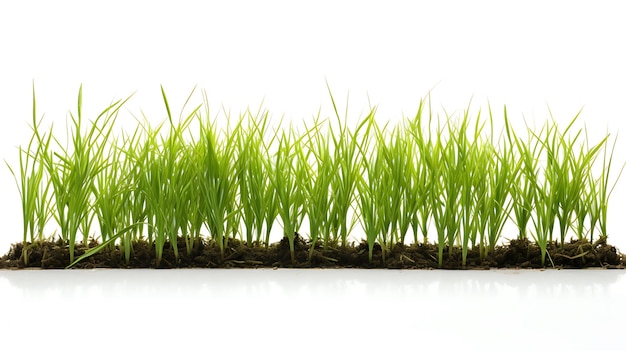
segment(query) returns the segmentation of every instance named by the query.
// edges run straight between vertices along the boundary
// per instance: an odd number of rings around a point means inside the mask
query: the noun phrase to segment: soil
[[[309,260],[311,245],[296,233],[295,244],[295,262],[292,262],[287,239],[283,238],[280,242],[265,246],[249,246],[237,239],[230,239],[222,257],[219,246],[214,241],[196,241],[189,256],[183,238],[178,239],[179,256],[177,260],[169,242],[165,244],[161,262],[157,267],[154,246],[145,241],[133,242],[131,258],[127,264],[124,258],[124,253],[118,245],[114,249],[106,248],[76,264],[75,268],[258,268],[262,267],[309,268],[379,268],[402,269],[438,269],[438,246],[434,244],[397,244],[384,254],[379,244],[375,245],[371,264],[368,258],[368,247],[366,242],[344,246],[335,246],[324,248],[317,243]],[[451,251],[445,248],[442,269],[542,268],[624,268],[625,258],[618,250],[601,239],[593,243],[586,241],[572,241],[563,245],[549,244],[545,267],[541,262],[540,248],[535,244],[526,240],[512,240],[505,245],[497,247],[482,260],[478,247],[468,250],[466,266],[462,266],[461,248],[454,247]],[[25,268],[62,269],[69,265],[69,248],[61,240],[27,244],[28,265],[23,264],[24,243],[13,244],[7,254],[0,258],[0,268]],[[76,259],[86,252],[87,246],[82,244],[75,247]],[[87,244],[89,248],[97,247],[98,243],[94,239]]]

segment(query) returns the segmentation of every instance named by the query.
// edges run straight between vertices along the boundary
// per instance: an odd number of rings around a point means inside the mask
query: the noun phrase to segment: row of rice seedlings
[[[116,117],[125,100],[115,101],[83,130],[82,88],[79,92],[77,116],[72,115],[71,143],[65,147],[48,132],[40,133],[33,91],[33,136],[26,149],[20,149],[20,173],[14,173],[20,193],[24,218],[23,242],[40,242],[49,218],[54,218],[71,253],[70,263],[76,263],[73,254],[79,232],[86,244],[93,224],[97,222],[102,245],[89,251],[87,256],[106,246],[121,245],[127,262],[131,259],[133,242],[147,234],[148,243],[155,246],[156,262],[159,266],[165,245],[168,241],[179,259],[178,237],[182,237],[188,255],[206,230],[223,255],[231,237],[241,237],[249,245],[267,244],[275,221],[279,219],[290,247],[291,258],[295,263],[294,240],[306,218],[312,250],[319,240],[326,249],[330,245],[346,245],[357,219],[366,237],[371,261],[375,243],[381,244],[384,258],[395,243],[404,243],[410,231],[415,242],[429,242],[431,229],[436,231],[439,265],[443,264],[444,252],[460,246],[464,265],[470,248],[479,247],[483,257],[496,248],[507,220],[514,220],[521,240],[530,235],[541,248],[543,260],[558,221],[561,245],[571,228],[580,241],[597,229],[606,238],[606,207],[611,192],[609,178],[615,145],[609,152],[605,139],[594,145],[581,141],[582,132],[570,133],[578,116],[561,132],[553,121],[536,133],[529,127],[525,141],[515,132],[504,109],[505,127],[500,138],[495,138],[491,108],[488,121],[481,121],[480,112],[473,124],[467,108],[459,122],[447,115],[443,126],[422,100],[415,116],[392,128],[375,123],[375,108],[352,129],[340,117],[331,94],[337,124],[317,118],[300,133],[293,128],[280,128],[270,134],[268,112],[246,113],[232,127],[219,131],[216,119],[211,121],[206,94],[203,103],[175,122],[164,90],[162,94],[169,123],[154,127],[142,121],[134,133],[117,138],[111,134]],[[604,153],[601,176],[595,177],[590,171],[602,149]]]

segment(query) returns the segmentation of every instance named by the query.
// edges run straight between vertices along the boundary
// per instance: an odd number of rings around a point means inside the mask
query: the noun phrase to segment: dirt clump
[[[128,262],[126,258],[124,248],[119,245],[103,247],[100,251],[78,262],[74,267],[86,269],[97,268],[257,268],[261,267],[308,268],[378,268],[401,269],[480,269],[503,268],[515,269],[532,268],[624,268],[624,257],[615,247],[610,245],[603,238],[592,243],[585,240],[573,240],[564,244],[548,243],[545,264],[541,264],[541,250],[536,244],[526,239],[513,240],[490,251],[480,247],[468,248],[466,264],[462,265],[462,250],[457,247],[443,249],[442,267],[438,262],[438,245],[422,243],[408,245],[397,243],[384,248],[376,242],[370,263],[368,246],[365,241],[344,245],[329,244],[325,247],[318,242],[312,247],[311,242],[296,233],[294,239],[294,261],[291,255],[289,243],[286,237],[277,243],[248,245],[243,241],[231,238],[223,243],[223,249],[215,241],[198,239],[188,246],[184,238],[177,239],[178,257],[171,242],[165,243],[161,260],[157,263],[154,243],[139,240],[132,243]],[[27,268],[60,269],[69,266],[69,246],[59,239],[32,243],[14,243],[8,253],[0,258],[0,268]],[[74,250],[75,259],[98,246],[98,242],[91,240],[86,244],[77,244]]]

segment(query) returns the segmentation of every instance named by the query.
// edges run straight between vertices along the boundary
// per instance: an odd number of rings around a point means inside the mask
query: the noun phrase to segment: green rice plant
[[[540,135],[545,131],[547,141],[555,126],[546,123],[538,135],[527,126],[529,134],[533,139],[524,144],[511,130],[505,113],[505,118],[509,143],[513,146],[514,141],[520,156],[520,160],[518,164],[522,178],[522,186],[512,186],[513,207],[517,220],[517,224],[520,229],[520,238],[526,238],[526,226],[531,219],[534,229],[531,235],[539,247],[541,254],[541,265],[545,264],[545,260],[548,244],[552,239],[552,234],[556,215],[555,210],[555,192],[550,188],[553,183],[550,172],[544,171],[543,180],[539,177],[539,157],[548,144],[542,141]],[[527,212],[532,203],[531,213]],[[532,140],[536,141],[531,148]]]
[[[157,267],[162,259],[163,250],[165,243],[165,234],[161,232],[162,222],[165,216],[160,209],[161,203],[165,203],[165,198],[167,189],[162,189],[167,184],[161,185],[163,175],[159,168],[160,157],[157,138],[159,130],[161,126],[155,130],[149,130],[143,145],[134,156],[134,161],[139,167],[140,173],[137,182],[138,189],[141,189],[141,197],[145,205],[145,215],[147,226],[147,237],[149,246],[154,244]]]
[[[489,172],[487,176],[489,187],[489,191],[486,200],[486,206],[488,210],[487,225],[488,252],[483,251],[483,258],[489,252],[493,252],[497,243],[500,239],[504,226],[511,213],[513,204],[510,195],[512,191],[513,183],[512,181],[518,177],[516,173],[520,170],[516,167],[513,151],[505,145],[502,153],[493,153],[493,166],[489,168]]]
[[[389,205],[387,202],[389,200],[387,191],[390,186],[388,173],[385,169],[384,159],[380,153],[375,151],[368,157],[369,150],[360,147],[360,151],[363,156],[361,160],[364,169],[358,180],[357,186],[359,219],[365,232],[368,249],[368,258],[371,265],[372,262],[374,245],[378,241],[382,248],[383,262],[385,259],[385,255],[388,231],[387,232],[385,223]],[[374,151],[379,146],[374,145]]]
[[[492,149],[488,152],[492,155],[491,162],[484,164],[488,170],[487,177],[488,191],[485,198],[487,213],[487,232],[488,252],[482,252],[483,258],[489,252],[493,252],[501,236],[506,221],[510,216],[513,204],[511,196],[513,185],[518,176],[519,168],[516,166],[514,148],[510,145],[504,142],[501,151],[496,151],[494,147],[493,118],[491,108],[489,108],[491,130],[491,142],[485,144],[485,148]]]
[[[602,172],[598,178],[594,181],[590,180],[590,187],[589,204],[591,239],[593,243],[593,234],[597,222],[599,230],[600,238],[605,240],[608,236],[607,226],[608,204],[609,199],[626,165],[626,163],[623,164],[612,186],[609,183],[610,172],[612,167],[614,151],[617,141],[617,136],[614,140],[610,153],[607,156],[607,144],[605,139],[603,146],[603,153]]]
[[[437,131],[435,134],[436,138],[434,142],[429,143],[428,153],[423,154],[425,163],[429,169],[428,173],[429,177],[428,181],[429,187],[429,207],[437,234],[438,254],[438,262],[440,268],[443,264],[443,253],[446,243],[446,231],[448,228],[448,219],[450,210],[446,208],[447,204],[445,180],[447,182],[445,166],[446,150],[442,138],[441,128],[438,124]]]
[[[232,186],[231,200],[227,207],[226,226],[225,246],[228,246],[228,242],[230,238],[235,238],[241,241],[244,240],[240,229],[243,215],[240,198],[238,180],[236,172],[235,161],[239,156],[237,153],[236,139],[234,136],[240,133],[241,125],[239,122],[232,130],[229,124],[223,132],[224,139],[221,139],[221,153],[232,157],[227,161],[222,164],[228,164],[231,173],[229,177],[229,181],[233,182]]]
[[[385,226],[384,230],[388,231],[390,242],[388,248],[397,242],[404,243],[406,234],[411,223],[412,217],[417,206],[415,196],[410,197],[407,195],[411,180],[411,174],[413,157],[411,145],[407,138],[405,129],[397,126],[391,131],[388,142],[379,133],[378,149],[382,154],[384,162],[385,178],[389,178],[387,182],[390,186],[387,190],[388,201],[385,202],[386,206],[385,217]]]
[[[571,195],[572,211],[576,222],[572,221],[571,226],[576,225],[574,229],[578,240],[585,240],[584,225],[586,219],[590,213],[593,200],[590,197],[590,193],[596,189],[594,182],[590,180],[592,172],[592,166],[595,162],[601,148],[606,148],[605,144],[608,139],[608,135],[598,144],[590,148],[588,145],[585,151],[585,146],[581,145],[577,157],[573,152],[573,146],[567,159],[570,162],[572,171],[572,184],[570,190],[572,192],[578,190],[578,196]],[[585,144],[590,143],[585,128]]]
[[[266,249],[269,248],[270,238],[271,231],[275,221],[277,219],[279,211],[278,195],[275,187],[273,186],[271,174],[275,174],[276,171],[274,165],[269,157],[264,158],[263,167],[265,174],[270,175],[266,179],[265,185],[263,188],[263,202],[265,205],[263,209],[263,217],[265,220],[265,237],[264,241]],[[272,138],[270,142],[264,146],[264,155],[268,155],[272,144],[275,138]]]
[[[125,148],[125,157],[130,160],[131,166],[128,173],[130,182],[129,186],[133,189],[132,191],[133,205],[130,211],[133,223],[146,222],[147,241],[149,245],[155,245],[155,254],[162,250],[162,245],[156,245],[156,236],[155,217],[157,209],[157,198],[160,192],[160,187],[159,183],[160,175],[157,167],[154,166],[159,157],[158,135],[163,127],[163,122],[154,128],[145,121],[139,125],[138,129],[141,129],[144,138],[133,147],[129,147]],[[135,229],[141,232],[143,226],[136,226]]]
[[[264,144],[265,140],[268,117],[267,111],[262,115],[259,110],[255,117],[247,110],[248,122],[247,128],[237,127],[236,144],[238,157],[235,162],[242,214],[246,235],[246,242],[250,247],[253,243],[260,244],[266,209],[265,197],[268,190],[269,175],[265,168],[264,160],[267,156]]]
[[[305,201],[303,185],[306,180],[307,170],[305,163],[298,159],[298,144],[302,142],[302,138],[297,138],[292,127],[288,132],[282,131],[278,140],[278,149],[274,158],[274,166],[270,177],[272,185],[275,188],[278,205],[278,214],[282,222],[284,236],[288,238],[292,263],[296,263],[294,242],[295,238],[295,234],[299,229],[303,220],[304,214],[304,205]]]
[[[448,128],[451,138],[444,146],[442,152],[442,159],[441,176],[443,195],[443,202],[444,206],[442,220],[442,228],[445,234],[443,238],[450,254],[452,252],[457,238],[460,232],[460,220],[462,212],[462,207],[460,202],[461,196],[462,182],[462,178],[465,173],[465,145],[456,140],[452,137],[456,132],[460,135],[465,134],[467,126],[465,119],[459,127],[454,126],[448,121]]]
[[[463,230],[468,231],[467,235],[472,248],[479,247],[481,258],[484,259],[487,253],[485,239],[487,231],[487,226],[493,205],[491,194],[491,181],[495,152],[494,148],[490,144],[481,143],[480,147],[476,147],[472,153],[471,163],[473,166],[473,172],[471,178],[467,182],[473,190],[468,194],[464,195],[464,201],[474,201],[473,207],[473,211],[465,211],[464,216]]]
[[[414,243],[419,243],[418,234],[422,234],[423,242],[427,244],[428,238],[428,221],[431,216],[431,207],[432,203],[431,198],[434,196],[435,178],[432,173],[434,166],[432,162],[437,160],[431,159],[433,145],[431,139],[426,137],[422,126],[423,114],[425,104],[424,100],[420,100],[418,111],[413,119],[408,121],[408,127],[409,145],[415,145],[415,150],[413,153],[413,166],[410,172],[412,174],[407,202],[417,208],[412,210],[411,225],[414,236]],[[430,111],[429,116],[428,126],[432,125],[432,111]]]
[[[230,219],[238,209],[234,206],[237,194],[237,176],[234,162],[236,137],[232,137],[221,143],[217,137],[215,124],[208,120],[209,113],[207,109],[205,120],[201,121],[200,128],[200,136],[198,142],[195,146],[198,157],[197,159],[199,170],[199,194],[203,200],[201,210],[212,238],[219,246],[222,259],[224,258],[224,249],[228,242],[228,238],[235,231],[230,227],[233,223]],[[206,94],[204,94],[205,106],[208,106]]]
[[[16,182],[21,202],[23,226],[23,247],[22,255],[24,264],[27,266],[29,262],[28,243],[30,240],[31,245],[42,241],[44,229],[51,216],[50,199],[49,195],[50,185],[46,178],[44,165],[41,159],[41,155],[48,152],[52,134],[50,133],[46,136],[39,135],[39,125],[42,121],[37,121],[36,112],[36,103],[35,90],[33,85],[32,112],[32,127],[33,133],[26,149],[19,147],[19,176],[8,163],[6,163]]]
[[[369,115],[364,119],[354,131],[349,130],[346,123],[339,122],[339,133],[331,132],[330,134],[333,141],[332,147],[334,152],[332,157],[336,171],[332,174],[331,183],[331,209],[329,214],[331,229],[324,241],[325,246],[331,243],[338,243],[345,247],[348,243],[348,235],[355,223],[354,218],[350,222],[349,214],[353,206],[355,192],[361,169],[361,157],[358,152],[359,146],[366,147],[365,145],[358,145],[364,140],[368,139],[368,129],[364,129],[370,116],[374,116],[372,110]]]
[[[570,223],[572,214],[580,196],[583,192],[583,178],[581,172],[586,165],[577,163],[572,154],[572,147],[580,135],[580,130],[575,136],[573,140],[565,140],[563,134],[567,134],[580,114],[577,114],[567,127],[562,135],[555,126],[551,140],[545,139],[544,149],[547,151],[547,164],[546,169],[547,179],[551,181],[551,189],[554,193],[554,212],[559,222],[560,238],[561,245],[565,242],[565,236]]]
[[[591,172],[587,172],[585,176],[585,185],[583,193],[581,193],[575,205],[574,211],[575,223],[575,232],[576,238],[580,241],[587,240],[587,234],[591,234],[591,239],[593,236],[593,229],[584,227],[586,222],[591,222],[591,213],[596,190],[596,186],[595,181],[589,181],[592,179]]]
[[[541,189],[537,189],[533,194],[536,205],[535,208],[535,214],[532,218],[534,226],[534,232],[532,236],[538,246],[539,246],[541,254],[541,264],[545,266],[545,259],[547,251],[548,241],[549,243],[554,221],[553,203],[554,205],[554,194],[549,187],[549,182]]]
[[[451,182],[458,187],[459,195],[452,193],[451,200],[459,202],[453,205],[459,207],[458,217],[459,223],[452,223],[452,230],[447,234],[460,235],[462,258],[462,266],[466,266],[466,261],[470,239],[475,231],[475,222],[473,219],[475,216],[473,187],[472,186],[475,167],[472,161],[476,141],[472,142],[468,139],[468,120],[469,106],[465,112],[460,125],[448,125],[448,131],[450,135],[450,139],[447,145],[453,145],[456,150],[456,158],[453,162],[452,155],[448,158],[451,162],[447,164],[452,173],[446,181]],[[455,238],[448,237],[448,242],[449,248],[452,249]]]
[[[137,127],[131,137],[123,133],[121,143],[117,139],[113,140],[106,156],[107,164],[97,176],[94,191],[93,210],[98,221],[99,225],[101,241],[110,243],[110,249],[115,249],[116,240],[108,240],[114,237],[123,229],[134,223],[142,223],[146,222],[145,194],[140,187],[143,171],[140,167],[144,164],[138,157],[140,146],[141,129]],[[138,239],[142,229],[142,225],[134,225],[120,237],[120,245],[124,255],[126,263],[129,263],[132,251],[132,242]]]
[[[555,131],[557,125],[546,123],[540,132],[545,131],[545,138],[529,129],[529,133],[535,138],[539,146],[538,155],[544,150],[548,156],[547,164],[543,170],[543,180],[537,175],[540,169],[528,167],[530,165],[536,165],[527,159],[535,156],[527,153],[523,156],[526,164],[524,170],[526,177],[530,178],[534,187],[532,192],[534,207],[534,216],[531,217],[533,222],[534,230],[532,237],[540,248],[541,256],[541,264],[545,266],[545,259],[547,252],[548,243],[553,242],[553,232],[558,210],[559,190],[560,173],[558,167],[556,153],[556,138],[551,137]]]
[[[70,134],[72,139],[71,149],[62,147],[60,143],[55,139],[62,153],[48,151],[41,154],[45,166],[51,182],[56,210],[53,215],[60,227],[62,240],[69,245],[70,257],[70,264],[74,259],[74,249],[78,232],[82,231],[84,245],[87,245],[90,226],[94,214],[91,210],[93,193],[97,176],[107,165],[105,158],[105,152],[112,128],[120,108],[127,100],[118,100],[102,111],[90,125],[85,134],[82,129],[82,85],[78,93],[77,115],[70,113],[73,129]]]
[[[337,125],[335,130],[331,124],[329,135],[332,139],[332,143],[334,166],[335,171],[331,179],[331,209],[329,214],[330,230],[324,240],[325,249],[329,243],[339,243],[343,246],[348,245],[348,234],[356,222],[356,217],[349,223],[349,214],[353,206],[356,188],[359,181],[363,155],[360,149],[368,149],[369,135],[374,122],[375,108],[371,108],[367,116],[360,121],[354,130],[349,129],[347,123],[347,107],[343,122],[339,114],[335,101],[329,87],[329,92],[336,118]]]
[[[332,176],[337,171],[330,148],[330,142],[328,136],[321,131],[321,123],[317,117],[313,127],[305,127],[309,131],[306,143],[300,143],[296,144],[298,159],[307,171],[306,179],[303,185],[303,195],[307,200],[304,204],[304,211],[309,222],[310,247],[309,256],[309,261],[312,258],[318,239],[326,233],[330,233],[331,229],[331,223],[328,216],[332,207],[332,199],[329,192]],[[323,240],[325,245],[329,244]]]
[[[357,183],[357,188],[359,219],[366,236],[366,240],[368,247],[368,255],[369,263],[371,264],[373,260],[373,249],[379,234],[377,209],[374,197],[374,190],[369,184],[376,184],[375,173],[368,170],[363,174],[361,174]],[[369,166],[369,160],[362,160],[366,168]]]
[[[380,187],[375,195],[377,206],[379,213],[379,241],[383,250],[383,256],[398,239],[397,227],[400,216],[400,207],[403,193],[402,184],[403,174],[405,166],[398,159],[401,157],[390,146],[391,142],[387,142],[384,135],[384,131],[385,127],[381,130],[376,123],[374,126],[376,142],[375,145],[375,156],[372,161],[373,166],[369,171],[373,172],[378,180]],[[397,134],[393,131],[391,133],[392,137]]]
[[[160,137],[160,143],[157,143],[157,136],[161,126],[154,130],[149,130],[147,138],[143,148],[135,155],[137,164],[141,165],[140,169],[143,173],[142,180],[139,184],[145,198],[149,242],[154,241],[157,267],[160,265],[165,244],[167,240],[172,247],[176,260],[179,260],[178,237],[181,231],[187,234],[190,211],[197,211],[197,201],[190,201],[190,194],[198,194],[193,187],[197,178],[192,167],[192,161],[188,157],[189,149],[184,140],[184,132],[197,115],[200,106],[179,122],[174,123],[164,88],[160,88],[170,124],[169,135]],[[187,237],[187,252],[191,251],[190,242]]]
[[[272,183],[271,174],[274,174],[274,165],[271,159],[270,154],[277,136],[276,132],[268,136],[267,131],[269,119],[267,112],[261,114],[259,110],[253,117],[248,110],[248,131],[242,127],[236,128],[239,132],[233,137],[235,150],[238,155],[235,168],[239,190],[239,199],[244,225],[247,232],[246,236],[248,242],[252,241],[251,231],[256,232],[254,241],[259,245],[262,241],[266,249],[269,247],[271,231],[278,214],[278,204],[276,191]],[[266,228],[263,234],[263,227]]]
[[[185,155],[187,162],[187,171],[191,180],[191,185],[186,188],[186,197],[188,201],[184,204],[187,208],[186,215],[179,218],[179,224],[181,227],[181,233],[185,242],[187,256],[190,257],[196,244],[202,240],[201,231],[204,224],[204,218],[202,208],[203,201],[200,195],[200,173],[196,163],[197,157],[194,147],[190,147]],[[186,218],[186,224],[184,221]]]
[[[405,242],[407,234],[410,228],[413,234],[414,244],[418,243],[418,236],[420,229],[420,213],[421,199],[426,195],[420,191],[421,187],[424,182],[421,178],[420,172],[421,168],[418,155],[419,151],[417,146],[413,142],[409,127],[405,129],[406,134],[407,156],[407,162],[408,166],[405,175],[404,184],[405,182],[405,192],[403,198],[403,205],[406,213],[403,213],[402,225],[400,225],[401,242]]]
[[[386,255],[395,243],[400,241],[401,235],[398,230],[401,225],[408,228],[411,216],[400,217],[405,200],[405,182],[410,166],[405,155],[406,150],[403,132],[399,128],[392,131],[390,135],[392,143],[386,141],[385,127],[381,128],[374,122],[367,128],[371,128],[373,141],[371,155],[367,158],[368,149],[360,148],[362,155],[362,162],[368,177],[362,177],[358,187],[361,215],[367,216],[362,219],[363,226],[369,227],[366,231],[371,263],[373,246],[377,240],[382,249],[382,255],[383,265],[386,261]]]
[[[119,148],[113,146],[106,157],[108,164],[96,177],[96,182],[97,186],[94,187],[94,198],[93,209],[98,220],[101,240],[106,241],[111,237],[115,235],[119,228],[123,227],[126,221],[124,210],[129,206],[127,194],[130,192],[126,188],[128,181],[122,180],[125,176],[121,158],[121,152]],[[126,258],[130,260],[130,247],[125,247],[127,251]]]
[[[180,173],[174,173],[174,159],[177,152],[171,148],[174,144],[170,137],[169,151],[164,154],[154,148],[151,156],[151,160],[145,168],[148,186],[145,190],[146,192],[146,202],[149,221],[154,231],[154,241],[156,257],[156,266],[159,267],[161,262],[165,243],[170,239],[175,239],[177,226],[173,214],[175,210],[176,193],[182,182],[179,178]],[[177,251],[176,240],[172,244],[176,255],[178,255]],[[167,143],[168,140],[162,140]]]
[[[398,138],[395,144],[395,153],[400,165],[398,168],[403,168],[402,173],[397,175],[397,186],[402,190],[401,197],[400,212],[398,221],[399,239],[399,243],[405,243],[406,237],[410,228],[414,225],[420,206],[420,196],[415,189],[418,187],[418,167],[416,163],[416,155],[417,149],[413,143],[406,124],[402,129],[401,136],[397,136]]]
[[[198,105],[185,115],[185,111],[190,102],[195,90],[195,86],[187,97],[180,111],[179,118],[175,128],[170,132],[170,136],[175,135],[180,139],[177,142],[181,145],[176,163],[180,169],[181,187],[176,191],[178,192],[176,204],[173,214],[176,224],[176,228],[175,233],[181,237],[184,241],[187,255],[190,256],[195,245],[200,239],[200,234],[203,218],[201,208],[202,201],[199,196],[200,192],[198,188],[199,180],[199,174],[196,160],[198,159],[193,146],[197,143],[192,133],[187,133],[191,128],[192,123],[201,121],[199,111],[204,104]],[[164,91],[162,90],[163,95],[168,111],[168,117],[172,126],[174,124],[172,120],[167,101]],[[185,139],[185,133],[189,137],[189,140]]]
[[[579,220],[584,221],[584,214],[581,210],[580,200],[588,186],[586,183],[587,175],[598,153],[608,138],[605,138],[599,143],[585,152],[582,147],[577,157],[574,151],[574,147],[583,129],[577,132],[573,138],[566,139],[566,136],[579,116],[580,111],[561,134],[556,127],[552,128],[553,133],[545,138],[542,142],[547,155],[546,177],[551,182],[550,187],[554,194],[553,210],[559,222],[560,236],[560,243],[564,244],[567,231],[572,225],[572,216],[578,211],[583,217]]]
[[[123,134],[121,144],[117,146],[119,158],[111,157],[120,164],[121,182],[124,186],[119,187],[120,195],[115,198],[125,204],[120,212],[115,224],[116,230],[134,224],[124,235],[121,240],[127,263],[129,260],[133,240],[143,239],[144,226],[138,223],[147,223],[148,218],[154,218],[148,214],[148,207],[147,190],[150,178],[145,172],[149,169],[147,159],[153,152],[156,147],[156,137],[162,125],[158,127],[156,131],[151,129],[145,121],[135,129],[131,137]],[[148,229],[148,242],[152,246],[154,229],[151,225]],[[102,238],[103,242],[108,240],[109,236]],[[112,246],[116,243],[112,241]]]
[[[469,140],[467,135],[469,125],[468,108],[465,112],[464,117],[460,125],[450,129],[451,140],[455,143],[458,149],[457,163],[464,171],[458,174],[459,178],[458,183],[460,187],[460,193],[459,204],[461,207],[461,228],[460,232],[461,236],[462,266],[465,267],[466,264],[470,241],[475,242],[479,227],[479,204],[485,200],[484,198],[478,198],[477,188],[485,185],[487,178],[478,176],[486,174],[482,170],[488,167],[488,163],[479,163],[486,160],[478,158],[481,148],[481,141],[478,137],[483,127],[480,124],[480,112],[477,116],[473,140]],[[483,182],[483,185],[478,185],[477,182]],[[479,195],[486,196],[485,192]]]
[[[372,173],[374,173],[379,185],[377,191],[374,196],[378,214],[378,230],[379,232],[378,241],[382,249],[383,265],[384,263],[386,254],[392,246],[396,235],[395,228],[397,226],[398,212],[398,208],[400,201],[400,192],[395,189],[394,178],[394,171],[389,166],[391,162],[388,161],[390,153],[382,138],[381,132],[376,124],[375,127],[377,137],[376,148],[374,152]]]
[[[180,152],[179,158],[176,164],[177,174],[180,181],[176,183],[178,188],[175,194],[173,212],[169,215],[175,219],[175,227],[173,231],[175,237],[171,237],[170,240],[176,240],[180,237],[184,240],[186,254],[190,256],[200,230],[197,226],[197,222],[201,216],[200,207],[199,209],[200,201],[198,198],[197,183],[197,169],[194,165],[194,156],[188,145],[184,144]],[[177,249],[177,244],[173,245]]]
[[[535,205],[536,177],[536,173],[538,169],[539,157],[542,145],[533,138],[529,137],[527,141],[522,141],[515,133],[509,121],[506,106],[504,109],[504,120],[508,146],[516,156],[516,161],[511,165],[512,171],[516,176],[512,178],[512,184],[510,189],[510,193],[512,200],[512,208],[518,230],[518,239],[527,239],[528,225],[530,223]],[[516,154],[513,150],[517,150]]]

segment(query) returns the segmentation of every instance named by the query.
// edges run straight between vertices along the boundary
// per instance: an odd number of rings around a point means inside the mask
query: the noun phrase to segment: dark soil
[[[377,243],[374,248],[373,261],[369,263],[367,243],[363,242],[346,246],[335,246],[324,248],[317,243],[309,259],[311,245],[296,233],[295,248],[295,262],[292,262],[287,238],[268,246],[247,246],[244,242],[234,239],[229,239],[222,256],[219,246],[213,241],[196,241],[189,256],[183,238],[178,239],[179,257],[175,257],[173,247],[166,242],[161,262],[157,267],[154,246],[143,241],[133,242],[131,258],[127,264],[123,252],[118,245],[113,249],[108,247],[76,264],[76,268],[246,268],[269,267],[308,268],[380,268],[403,269],[438,269],[438,246],[433,244],[415,244],[409,245],[397,244],[384,253]],[[601,240],[592,243],[585,241],[572,241],[563,245],[549,244],[545,266],[541,264],[540,248],[527,240],[511,240],[507,245],[499,246],[482,260],[479,248],[469,250],[465,267],[462,266],[462,254],[460,248],[444,249],[442,269],[536,268],[624,268],[624,257],[616,248]],[[9,252],[0,259],[0,268],[26,268],[30,267],[50,269],[65,268],[69,263],[69,247],[59,240],[27,245],[27,251],[22,243],[13,244]],[[85,245],[77,245],[75,252],[76,259],[86,252]],[[28,255],[28,265],[24,265],[23,252]],[[96,247],[98,243],[92,240],[88,247]]]

